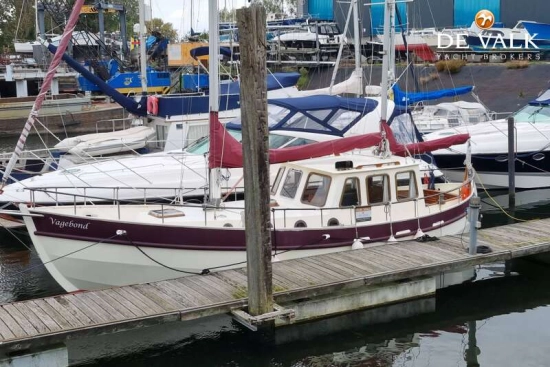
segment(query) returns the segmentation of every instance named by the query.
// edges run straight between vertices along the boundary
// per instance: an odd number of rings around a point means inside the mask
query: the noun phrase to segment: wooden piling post
[[[240,49],[241,63],[240,86],[244,180],[245,188],[245,215],[248,281],[248,314],[255,316],[273,311],[270,217],[270,185],[267,105],[266,62],[266,14],[265,9],[261,4],[253,3],[250,7],[237,10],[237,22],[240,38]]]

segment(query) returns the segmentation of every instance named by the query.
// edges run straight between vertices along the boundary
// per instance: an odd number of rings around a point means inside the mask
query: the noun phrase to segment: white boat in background
[[[414,109],[412,112],[413,119],[420,133],[426,134],[443,129],[467,125],[482,123],[494,120],[494,115],[482,103],[475,102],[456,101],[458,102],[447,102],[434,105],[423,105]]]
[[[515,187],[521,189],[529,189],[550,187],[550,89],[511,116],[515,119]],[[440,130],[424,136],[426,141],[466,133],[471,135],[471,145],[472,163],[477,172],[478,182],[487,188],[505,188],[509,187],[508,176],[508,120],[497,120],[474,125],[462,126]],[[456,168],[464,161],[467,149],[466,145],[458,145],[451,148],[438,150],[433,152],[437,164],[451,180],[461,179],[460,170]]]
[[[32,202],[41,205],[81,202],[96,202],[118,200],[125,201],[164,200],[202,198],[208,193],[207,187],[208,167],[206,157],[209,147],[209,137],[203,137],[187,148],[165,152],[88,163],[35,176],[6,186],[0,196],[0,204]],[[346,98],[331,96],[311,96],[307,97],[270,100],[268,106],[270,133],[270,149],[293,147],[378,131],[381,112],[380,99]],[[411,135],[412,124],[405,110],[390,122],[401,143],[406,144],[416,142],[406,137]],[[242,176],[242,168],[231,168],[222,171],[224,192],[236,185],[235,192],[241,192],[243,187],[239,183]],[[421,161],[422,177],[429,176],[439,178],[443,175],[435,166]],[[240,119],[227,124],[231,135],[240,140]],[[388,115],[394,114],[394,103],[388,103]]]
[[[81,135],[76,137],[66,138],[55,145],[54,148],[62,152],[81,158],[83,163],[88,157],[114,154],[122,152],[129,152],[146,147],[149,142],[155,138],[156,134],[153,128],[145,126],[138,126],[111,132]]]

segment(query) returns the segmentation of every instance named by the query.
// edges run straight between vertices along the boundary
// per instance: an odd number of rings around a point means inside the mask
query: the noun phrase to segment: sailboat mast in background
[[[142,91],[142,95],[147,95],[147,61],[146,48],[145,35],[146,31],[145,22],[145,7],[144,0],[139,0],[139,35],[140,49],[139,47],[140,55],[140,76]]]
[[[219,22],[218,5],[217,0],[209,0],[209,88],[209,118],[210,126],[217,122],[218,118],[219,104],[219,74],[218,57],[219,47],[218,26]],[[210,204],[214,206],[219,206],[221,199],[221,190],[220,183],[221,173],[220,168],[211,168],[209,176],[209,194]]]

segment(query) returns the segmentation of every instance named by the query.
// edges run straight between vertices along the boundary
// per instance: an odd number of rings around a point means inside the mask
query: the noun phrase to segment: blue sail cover
[[[392,87],[394,95],[394,102],[400,106],[404,106],[422,101],[432,100],[436,100],[445,97],[453,97],[471,92],[474,87],[472,86],[467,86],[449,89],[445,89],[433,91],[423,92],[405,92],[400,90],[397,84]]]
[[[209,54],[209,47],[207,46],[201,46],[203,47],[198,47],[191,50],[190,51],[190,56],[194,58],[195,60],[199,57],[204,56],[208,56]],[[229,48],[225,47],[220,47],[220,54],[229,57],[231,57],[231,51]]]
[[[530,105],[541,106],[546,106],[550,105],[550,89],[548,90],[542,94],[537,98],[529,103]]]
[[[147,103],[146,98],[144,95],[139,102],[136,101],[132,98],[127,97],[123,95],[110,86],[101,79],[92,73],[77,61],[73,59],[65,53],[62,58],[70,67],[84,76],[85,78],[99,87],[103,93],[111,97],[116,102],[129,112],[139,116],[147,116]],[[55,54],[57,47],[50,43],[48,46],[48,50],[53,54]]]
[[[192,96],[184,95],[166,95],[158,96],[158,116],[166,117],[173,116],[205,113],[209,113],[209,97],[206,93],[205,95],[196,95]],[[220,92],[219,111],[231,110],[240,108],[240,84],[237,80],[236,82],[225,83],[220,85]],[[267,87],[268,91],[287,87],[294,86],[301,74],[294,72],[289,73],[275,73],[267,75]]]
[[[378,103],[376,100],[365,98],[348,98],[325,95],[318,95],[314,96],[274,99],[268,100],[269,130],[290,130],[342,136],[367,114],[371,112],[377,107]],[[242,126],[240,118],[228,123],[226,127],[230,129],[240,130]]]

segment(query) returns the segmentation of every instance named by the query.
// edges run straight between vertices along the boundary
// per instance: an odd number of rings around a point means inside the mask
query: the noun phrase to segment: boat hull
[[[94,289],[155,281],[202,273],[205,269],[212,271],[246,266],[245,228],[199,227],[148,224],[105,220],[88,217],[53,214],[37,211],[43,217],[26,217],[25,222],[34,245],[41,259],[50,273],[65,290],[72,291]],[[425,217],[370,225],[312,228],[294,228],[272,231],[272,246],[278,259],[284,260],[349,250],[358,234],[365,246],[370,246],[385,243],[392,235],[399,240],[413,239],[420,226],[424,233],[436,236],[442,236],[463,233],[467,228],[466,209],[469,201],[464,201],[452,209]],[[29,212],[28,208],[22,204],[21,211]]]
[[[523,152],[518,154],[518,158],[515,165],[515,187],[519,189],[526,189],[550,187],[550,151],[537,151],[533,152]],[[472,155],[472,165],[476,170],[475,178],[477,183],[486,188],[505,188],[509,187],[509,178],[508,169],[507,152],[491,154],[478,154]],[[463,169],[453,169],[453,167],[460,167],[465,158],[465,155],[459,154],[436,154],[435,158],[438,166],[449,180],[454,181],[461,181],[464,176]]]

